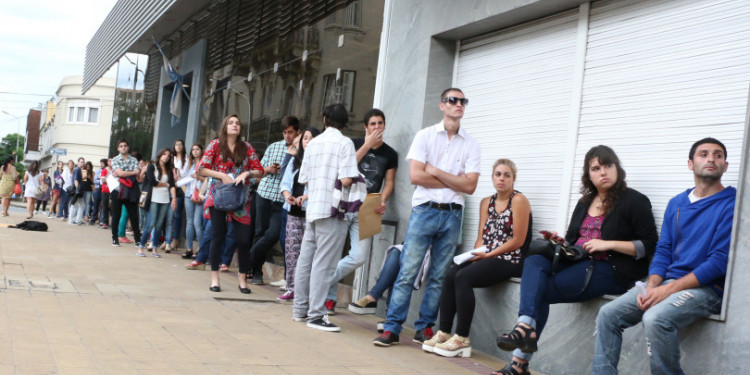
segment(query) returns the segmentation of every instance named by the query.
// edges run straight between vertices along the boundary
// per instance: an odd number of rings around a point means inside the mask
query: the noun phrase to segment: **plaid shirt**
[[[281,173],[277,173],[272,175],[268,175],[261,179],[257,192],[262,198],[274,201],[275,202],[284,202],[284,199],[279,188],[282,177],[283,177]],[[275,163],[282,164],[287,148],[285,141],[281,140],[270,145],[266,150],[261,162],[261,164],[264,168]]]
[[[119,169],[126,172],[138,170],[138,161],[135,157],[129,156],[127,160],[123,159],[122,155],[118,155],[112,159],[112,171]]]

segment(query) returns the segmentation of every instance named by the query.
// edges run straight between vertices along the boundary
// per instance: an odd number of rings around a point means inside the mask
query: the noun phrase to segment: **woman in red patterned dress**
[[[214,139],[207,147],[198,169],[201,176],[212,178],[208,191],[205,206],[209,209],[209,213],[213,227],[213,234],[209,254],[211,269],[211,280],[210,291],[219,292],[220,288],[219,268],[222,254],[221,245],[227,233],[227,222],[232,221],[238,255],[239,267],[238,277],[240,291],[244,294],[250,294],[245,275],[249,267],[251,242],[250,201],[249,197],[243,206],[234,211],[226,212],[214,208],[213,199],[214,188],[217,184],[224,183],[245,184],[252,178],[262,178],[266,173],[250,143],[242,140],[240,119],[237,115],[229,115],[222,122],[218,139]]]

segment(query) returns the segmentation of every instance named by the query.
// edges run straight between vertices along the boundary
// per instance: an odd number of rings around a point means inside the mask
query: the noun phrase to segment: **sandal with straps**
[[[537,345],[538,337],[531,338],[531,335],[536,332],[534,328],[529,327],[525,327],[519,324],[517,324],[510,333],[503,334],[496,339],[496,344],[501,350],[508,351],[512,351],[517,348],[526,353],[535,353],[538,349]]]
[[[516,361],[512,361],[503,368],[495,371],[489,375],[530,375],[530,372],[528,370],[529,362],[522,364]],[[522,370],[521,374],[513,367],[515,366]]]

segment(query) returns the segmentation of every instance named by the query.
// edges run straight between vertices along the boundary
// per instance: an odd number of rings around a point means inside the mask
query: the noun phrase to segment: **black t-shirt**
[[[387,170],[398,167],[398,155],[396,151],[388,145],[384,143],[379,148],[368,150],[367,154],[362,158],[358,165],[358,169],[364,176],[366,183],[368,193],[376,193],[380,192],[385,176]],[[361,138],[352,140],[357,151],[364,143],[364,139]]]

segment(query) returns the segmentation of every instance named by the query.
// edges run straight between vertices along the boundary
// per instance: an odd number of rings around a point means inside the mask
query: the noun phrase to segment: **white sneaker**
[[[329,321],[327,315],[324,315],[323,317],[307,322],[307,327],[313,328],[329,332],[336,332],[340,331],[340,327],[337,326]]]
[[[279,287],[279,289],[284,290],[286,289],[286,280],[284,279],[281,280],[273,282],[270,283],[271,286]]]

